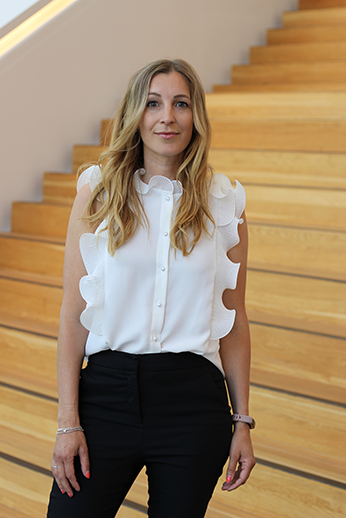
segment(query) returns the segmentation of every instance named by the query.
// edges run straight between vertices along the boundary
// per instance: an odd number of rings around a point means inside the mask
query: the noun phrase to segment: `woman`
[[[109,149],[100,159],[100,167],[91,167],[81,174],[68,228],[64,272],[64,294],[58,343],[59,427],[52,462],[52,470],[55,478],[48,513],[49,518],[89,517],[110,518],[114,516],[140,470],[146,465],[149,487],[149,516],[157,518],[202,518],[225,462],[230,454],[224,490],[231,491],[246,481],[255,463],[249,431],[253,421],[248,415],[250,345],[248,324],[244,305],[247,249],[247,232],[244,212],[245,194],[239,183],[235,190],[224,175],[212,175],[207,163],[211,134],[201,82],[192,67],[182,60],[160,60],[142,69],[131,80],[118,112]],[[234,415],[230,414],[224,380],[227,386]],[[88,367],[80,371],[84,355],[88,356]]]

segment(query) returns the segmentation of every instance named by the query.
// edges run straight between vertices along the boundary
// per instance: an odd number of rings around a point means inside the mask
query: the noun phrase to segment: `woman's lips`
[[[155,134],[165,139],[169,139],[174,137],[178,135],[178,133],[172,132],[159,132],[161,133],[157,133]]]

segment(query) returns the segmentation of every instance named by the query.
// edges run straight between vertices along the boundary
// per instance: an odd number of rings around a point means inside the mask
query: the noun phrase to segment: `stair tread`
[[[49,286],[62,287],[63,282],[61,277],[44,274],[30,272],[3,267],[0,266],[0,276],[8,279],[19,280]]]
[[[346,116],[346,92],[317,92],[313,93],[301,92],[278,92],[270,93],[262,92],[226,93],[213,93],[207,94],[206,99],[209,117],[213,119],[242,118],[244,122],[250,119],[261,120],[276,119],[295,120],[345,120]]]

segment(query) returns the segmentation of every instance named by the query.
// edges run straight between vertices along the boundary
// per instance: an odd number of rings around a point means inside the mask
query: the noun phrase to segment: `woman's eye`
[[[158,102],[156,101],[149,101],[147,104],[148,107],[154,107],[158,106]]]
[[[186,108],[184,107],[189,107],[188,103],[184,101],[178,101],[176,105],[178,106],[176,107],[181,107]]]

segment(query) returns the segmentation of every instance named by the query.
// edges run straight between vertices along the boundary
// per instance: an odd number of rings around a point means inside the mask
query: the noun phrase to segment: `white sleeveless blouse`
[[[245,191],[239,182],[234,190],[227,177],[221,174],[214,175],[210,191],[210,208],[216,227],[208,220],[208,227],[211,237],[203,233],[191,254],[185,257],[171,246],[169,237],[173,206],[181,194],[180,184],[162,176],[153,176],[147,185],[139,178],[146,171],[140,170],[135,172],[135,184],[149,221],[149,229],[139,225],[135,233],[112,257],[107,250],[108,234],[102,230],[106,224],[102,223],[94,234],[88,233],[81,235],[80,250],[88,274],[80,280],[80,292],[87,305],[80,318],[82,324],[89,332],[85,352],[86,356],[108,349],[138,354],[173,352],[191,352],[205,356],[222,370],[219,352],[219,339],[228,334],[234,324],[235,310],[225,309],[221,296],[226,288],[235,289],[240,264],[231,263],[226,253],[239,242],[238,228],[245,205]],[[101,171],[96,165],[85,170],[78,180],[77,190],[89,182],[92,191],[101,180]]]

